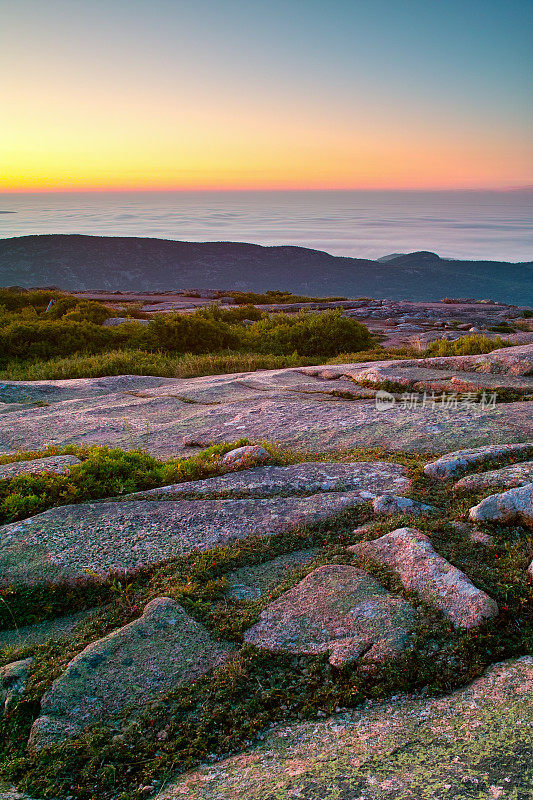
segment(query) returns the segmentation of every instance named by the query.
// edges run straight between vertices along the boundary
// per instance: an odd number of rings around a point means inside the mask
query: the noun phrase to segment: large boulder
[[[131,717],[140,712],[148,703],[159,700],[169,690],[193,681],[227,660],[235,648],[228,643],[215,641],[204,627],[193,619],[171,598],[162,597],[151,601],[140,618],[89,645],[69,663],[64,671],[42,698],[40,715],[32,726],[29,742],[29,750],[36,751],[78,735],[93,724],[97,723],[110,727],[120,727],[120,718],[127,713]]]
[[[258,622],[244,634],[245,641],[270,651],[307,655],[327,653],[331,664],[337,667],[359,660],[364,664],[382,663],[395,657],[405,648],[414,627],[415,612],[406,601],[387,592],[376,580],[360,569],[343,565],[327,565],[313,571],[294,587],[264,609]]]
[[[357,492],[331,492],[302,497],[228,500],[99,502],[53,508],[27,520],[0,527],[0,586],[16,585],[61,584],[76,581],[88,581],[109,576],[119,571],[133,571],[159,563],[176,556],[226,545],[249,536],[265,536],[295,530],[301,525],[325,521],[347,510],[359,507],[365,502]]]
[[[471,508],[469,512],[470,519],[476,522],[496,522],[507,525],[514,523],[523,524],[533,528],[533,482],[526,485],[511,489],[502,493],[491,495],[483,500],[477,505]]]
[[[248,445],[231,450],[222,457],[222,464],[225,469],[232,470],[246,469],[259,466],[267,463],[271,460],[271,456],[266,449],[259,445]]]
[[[476,587],[464,573],[434,551],[430,538],[413,528],[401,528],[372,541],[362,542],[347,549],[355,555],[362,556],[392,569],[399,577],[403,585],[407,590],[416,592],[424,601],[436,607],[457,627],[474,628],[486,620],[498,614],[498,604],[484,592]]]
[[[445,697],[430,698],[406,695],[360,706],[352,711],[323,720],[283,724],[268,732],[265,740],[252,749],[178,777],[158,794],[156,800],[235,800],[238,796],[250,800],[269,800],[273,798],[312,800],[435,800],[442,798],[453,800],[509,800],[530,797],[531,705],[533,698],[533,658],[524,657],[492,666],[477,680]]]

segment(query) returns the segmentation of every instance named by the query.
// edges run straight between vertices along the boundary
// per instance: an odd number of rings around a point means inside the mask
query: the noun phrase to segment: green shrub
[[[243,335],[249,348],[254,351],[281,355],[295,353],[301,356],[315,356],[332,357],[341,352],[355,352],[368,348],[374,339],[365,326],[353,319],[343,316],[340,311],[333,310],[315,314],[303,312],[292,315],[280,314],[270,318],[265,318],[246,329]]]
[[[287,291],[273,290],[269,290],[263,293],[232,291],[225,292],[224,295],[233,298],[237,304],[279,304],[290,303],[313,302],[329,302],[346,300],[347,298],[342,296],[322,297],[317,297],[297,295]]]
[[[96,447],[78,451],[78,455],[83,458],[82,463],[71,467],[67,473],[59,475],[45,473],[29,475],[21,475],[0,481],[0,525],[25,518],[55,506],[64,505],[130,493],[167,484],[199,479],[220,472],[220,463],[216,456],[222,455],[232,449],[250,443],[246,438],[236,442],[215,445],[192,457],[171,459],[165,462],[158,461],[143,450],[126,451],[118,448]]]
[[[113,310],[98,302],[85,300],[80,300],[71,296],[64,296],[55,302],[47,313],[45,318],[48,320],[57,320],[62,319],[72,321],[82,321],[91,322],[95,324],[102,324],[104,320],[108,318],[114,314]]]
[[[79,351],[94,352],[111,347],[117,342],[117,332],[93,323],[67,320],[54,320],[46,321],[38,319],[27,321],[14,321],[0,329],[0,357],[4,364],[10,359],[34,359],[68,355]]]
[[[480,334],[474,334],[474,335],[462,337],[456,340],[452,341],[441,339],[436,340],[430,343],[424,354],[426,356],[441,356],[472,355],[488,353],[496,349],[510,346],[510,342],[499,337],[492,339]]]
[[[139,332],[137,338],[137,346],[177,353],[204,353],[238,347],[240,343],[238,336],[228,324],[220,320],[212,319],[198,313],[188,315],[178,314],[158,314],[153,321]]]
[[[236,308],[222,309],[217,306],[209,306],[196,312],[198,316],[201,316],[206,318],[233,324],[241,322],[246,319],[254,321],[260,320],[265,315],[253,305],[241,305]]]
[[[18,311],[23,308],[31,306],[37,310],[45,310],[51,300],[57,300],[61,299],[66,295],[56,290],[25,290],[9,288],[0,288],[0,305],[4,306],[7,311]]]

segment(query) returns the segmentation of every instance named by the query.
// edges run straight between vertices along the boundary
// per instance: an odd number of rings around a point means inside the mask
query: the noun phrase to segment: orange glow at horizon
[[[360,121],[334,129],[317,129],[314,120],[306,119],[285,127],[268,118],[257,117],[232,119],[214,109],[207,119],[192,115],[185,121],[176,115],[155,113],[148,122],[131,112],[124,115],[91,115],[91,119],[62,116],[64,127],[53,117],[40,116],[38,132],[15,115],[0,133],[0,192],[108,190],[393,189],[504,188],[533,182],[527,172],[531,161],[527,142],[515,143],[511,151],[507,141],[480,142],[473,131],[452,137],[437,130],[418,129],[416,124],[400,138],[384,122],[365,125]]]
[[[0,192],[105,190],[428,189],[500,189],[533,184],[533,148],[530,106],[530,3],[468,4],[455,0],[442,4],[413,0],[410,12],[397,2],[359,3],[337,0],[330,4],[271,0],[267,3],[246,3],[242,0],[198,0],[195,4],[163,0],[112,1],[96,0],[19,0],[6,6],[0,30],[0,67],[2,74],[0,141]]]
[[[515,136],[512,149],[505,131],[496,131],[481,141],[476,127],[466,121],[461,125],[447,126],[439,114],[430,120],[412,111],[402,125],[389,125],[390,107],[385,113],[370,105],[351,113],[335,107],[327,125],[312,106],[291,107],[290,102],[278,103],[275,111],[258,103],[228,104],[223,98],[183,96],[152,93],[140,102],[136,94],[116,96],[95,87],[81,98],[72,85],[65,86],[52,102],[29,84],[24,93],[10,94],[5,122],[0,130],[0,191],[129,190],[302,189],[401,189],[503,188],[528,183],[528,167],[532,164],[530,143]]]

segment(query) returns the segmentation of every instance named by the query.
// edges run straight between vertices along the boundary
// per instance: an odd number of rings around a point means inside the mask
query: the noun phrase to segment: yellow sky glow
[[[5,106],[6,116],[0,131],[0,191],[34,191],[110,189],[309,189],[362,188],[495,188],[529,182],[527,173],[532,161],[530,144],[514,137],[512,149],[506,136],[492,136],[480,141],[477,130],[466,123],[446,126],[440,118],[429,122],[413,113],[391,124],[391,108],[385,113],[370,107],[336,110],[328,120],[320,119],[312,107],[239,102],[211,96],[198,102],[186,94],[144,94],[141,101],[134,93],[117,96],[115,92],[80,92],[67,83],[62,92],[49,97],[27,83],[24,92],[12,91]]]

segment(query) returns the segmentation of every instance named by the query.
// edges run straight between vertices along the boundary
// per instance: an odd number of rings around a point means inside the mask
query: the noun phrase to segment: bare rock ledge
[[[244,634],[245,641],[258,647],[278,652],[314,655],[328,652],[330,664],[337,667],[359,660],[364,664],[382,663],[395,657],[405,648],[413,628],[415,617],[414,609],[404,599],[390,594],[373,578],[362,570],[345,565],[327,565],[313,571],[294,587],[264,609],[258,622]]]
[[[140,618],[90,644],[68,664],[64,672],[54,682],[41,700],[41,714],[33,724],[28,745],[30,750],[37,751],[78,734],[96,722],[112,727],[120,724],[119,717],[128,709],[129,716],[142,710],[148,703],[158,700],[169,690],[193,681],[205,673],[225,662],[235,649],[230,643],[214,641],[205,628],[193,619],[171,598],[162,597],[151,601]]]
[[[214,764],[206,764],[196,771],[179,776],[156,796],[156,800],[233,800],[240,797],[248,800],[292,799],[311,800],[425,800],[444,797],[454,800],[509,800],[530,797],[531,705],[533,697],[533,658],[525,657],[492,666],[477,680],[445,697],[430,698],[406,696],[364,705],[348,713],[321,720],[287,723],[273,729],[258,746]]]
[[[66,473],[71,466],[81,463],[80,459],[72,455],[63,455],[61,456],[54,456],[29,460],[17,461],[6,463],[0,465],[0,480],[11,478],[20,475],[24,475],[46,473],[59,475]]]
[[[378,461],[374,462],[307,462],[284,466],[265,466],[197,481],[189,481],[125,495],[125,499],[178,499],[182,497],[221,497],[234,494],[243,497],[257,495],[268,497],[280,494],[290,494],[330,492],[359,492],[362,498],[368,500],[389,490],[399,493],[410,490],[411,482],[406,476],[407,470],[399,464]]]
[[[499,610],[496,602],[475,586],[465,574],[435,552],[429,538],[418,530],[411,528],[400,528],[375,540],[351,546],[347,550],[358,556],[364,556],[375,562],[386,565],[396,573],[407,590],[414,591],[426,602],[437,607],[456,627],[475,628],[485,620],[497,615]]]
[[[424,468],[425,474],[439,479],[448,480],[463,475],[479,466],[485,465],[489,466],[501,464],[506,461],[519,460],[529,460],[533,455],[533,442],[522,442],[524,443],[495,445],[451,452],[428,464]]]
[[[65,584],[74,581],[88,581],[120,571],[133,571],[159,563],[175,556],[226,545],[249,536],[263,536],[294,530],[301,525],[328,520],[347,510],[357,508],[365,502],[357,492],[331,492],[302,497],[228,500],[99,502],[54,508],[21,522],[11,523],[0,528],[0,586],[15,585]]]
[[[475,474],[464,477],[457,482],[454,486],[454,490],[458,492],[467,492],[487,489],[491,488],[500,489],[506,489],[513,488],[524,485],[533,481],[533,461],[526,461],[526,462],[515,464],[495,470]]]

